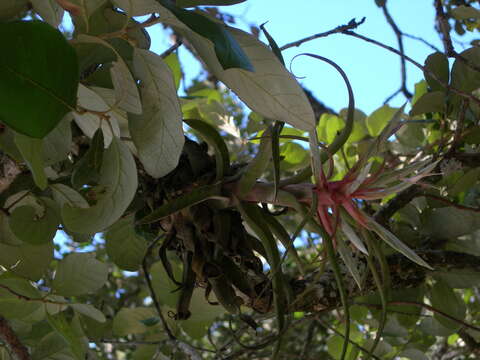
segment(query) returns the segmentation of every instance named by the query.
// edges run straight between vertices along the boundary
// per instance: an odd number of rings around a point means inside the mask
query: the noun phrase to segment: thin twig
[[[161,58],[164,59],[174,52],[175,51],[183,44],[182,40],[179,40],[169,48],[166,50],[161,54],[160,55]]]
[[[425,40],[424,38],[420,37],[410,34],[403,32],[402,33],[404,37],[419,41],[421,42],[432,49],[433,50],[437,52],[441,52],[441,50],[437,47],[431,43]]]
[[[394,32],[397,39],[399,51],[403,55],[405,54],[403,40],[403,34],[391,16],[386,6],[386,1],[382,7],[383,12],[386,19],[389,24]],[[407,80],[406,71],[406,61],[404,56],[401,56],[400,61],[401,59],[401,85],[400,90],[408,100],[412,98],[412,94],[408,90],[406,84],[406,78]]]
[[[331,30],[313,35],[284,45],[279,50],[283,50],[294,47],[298,47],[304,43],[310,41],[320,38],[329,36],[330,35],[338,33],[341,33],[346,30],[350,30],[355,29],[360,25],[364,23],[366,17],[364,17],[358,22],[354,19],[350,20],[348,24],[338,26]]]
[[[480,67],[473,63],[471,61],[455,51],[450,34],[450,25],[448,24],[448,20],[445,14],[441,0],[435,0],[434,4],[436,12],[436,17],[438,25],[438,29],[441,35],[441,37],[444,47],[446,55],[464,63],[468,67],[475,71],[480,72]]]

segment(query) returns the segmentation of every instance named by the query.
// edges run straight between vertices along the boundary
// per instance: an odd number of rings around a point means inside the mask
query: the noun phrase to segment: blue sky
[[[299,0],[295,1],[279,0],[248,0],[242,4],[222,7],[223,11],[239,16],[237,27],[248,30],[248,23],[260,24],[268,21],[267,29],[281,47],[285,44],[347,23],[352,18],[360,19],[366,16],[366,22],[357,29],[359,33],[395,47],[397,43],[393,31],[387,23],[380,8],[376,6],[374,0]],[[344,35],[333,35],[327,38],[317,39],[298,48],[292,48],[283,52],[287,65],[294,56],[302,52],[311,52],[330,58],[339,64],[349,76],[355,94],[357,107],[368,114],[382,105],[384,100],[400,87],[400,60],[398,56],[378,47]],[[336,111],[347,106],[346,90],[342,80],[332,67],[307,57],[299,57],[293,62],[292,71],[297,76],[306,78],[298,80],[315,94],[317,98]],[[391,14],[402,31],[421,37],[442,49],[441,41],[434,29],[434,12],[432,1],[402,0],[388,0],[388,6]],[[418,41],[404,38],[406,54],[423,64],[424,60],[434,50]],[[168,40],[159,25],[149,29],[152,39],[152,51],[161,52],[168,47]],[[200,70],[200,66],[187,56],[185,49],[180,49],[180,55],[184,60],[184,69],[187,78],[193,78]],[[412,93],[414,84],[423,78],[421,71],[408,64],[408,88]],[[390,104],[398,107],[405,102],[405,98],[399,94]],[[463,50],[461,46],[457,44],[457,51]]]

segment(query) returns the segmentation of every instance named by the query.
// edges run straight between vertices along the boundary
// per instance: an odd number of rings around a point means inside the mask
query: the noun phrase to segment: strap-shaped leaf
[[[214,127],[203,121],[191,119],[187,119],[183,121],[189,126],[200,133],[201,135],[208,144],[209,145],[214,148],[216,161],[216,180],[218,181],[222,179],[229,171],[230,167],[229,154],[228,149],[225,143],[220,135]]]
[[[162,219],[184,209],[212,198],[217,198],[221,197],[221,184],[214,184],[195,188],[188,192],[166,203],[159,208],[155,210],[150,214],[144,217],[137,222],[139,224],[148,224]]]

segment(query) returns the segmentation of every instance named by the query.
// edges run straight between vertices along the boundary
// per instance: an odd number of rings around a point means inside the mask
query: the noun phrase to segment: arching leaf
[[[68,229],[75,232],[87,234],[92,234],[103,230],[114,223],[124,212],[134,197],[137,187],[137,173],[134,160],[128,148],[121,141],[114,138],[109,148],[105,151],[101,171],[99,183],[101,187],[96,204],[86,209],[64,205],[62,212],[63,222]]]

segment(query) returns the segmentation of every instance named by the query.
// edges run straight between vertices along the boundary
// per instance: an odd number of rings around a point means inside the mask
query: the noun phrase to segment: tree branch
[[[10,326],[6,319],[0,315],[0,338],[4,343],[7,347],[14,360],[30,360],[31,358],[27,348],[23,345],[16,334]]]

